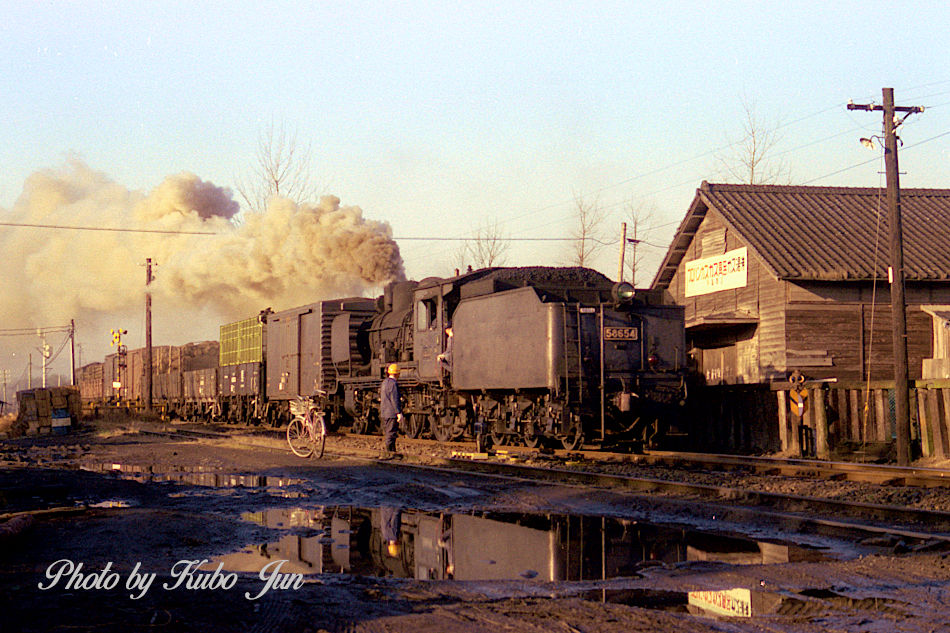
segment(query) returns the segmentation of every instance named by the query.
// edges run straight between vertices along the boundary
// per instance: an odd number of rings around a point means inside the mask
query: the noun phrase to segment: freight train
[[[402,431],[413,438],[427,433],[444,442],[471,436],[501,445],[518,441],[530,446],[553,443],[573,450],[585,443],[650,442],[663,435],[682,409],[686,396],[686,356],[683,308],[664,301],[661,291],[637,290],[584,267],[494,267],[450,277],[390,283],[378,299],[350,298],[322,301],[279,312],[265,310],[255,317],[222,326],[216,361],[211,360],[209,343],[155,351],[153,399],[171,414],[191,418],[279,425],[289,420],[289,402],[299,396],[316,399],[324,409],[330,428],[349,426],[354,432],[368,433],[378,429],[378,389],[389,365],[398,364],[405,419]],[[80,384],[86,401],[116,400],[124,388],[128,399],[140,398],[142,378],[127,377],[141,350],[107,358],[98,372],[83,367]]]

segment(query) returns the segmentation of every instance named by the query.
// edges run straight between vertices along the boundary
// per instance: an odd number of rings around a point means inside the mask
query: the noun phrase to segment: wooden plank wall
[[[886,381],[827,383],[807,382],[802,386],[808,393],[806,412],[801,419],[791,413],[789,405],[791,385],[786,383],[706,386],[694,388],[680,428],[688,434],[690,449],[699,451],[743,454],[772,453],[827,458],[885,460],[892,456],[895,432],[893,383]],[[911,441],[918,456],[941,460],[950,458],[950,380],[914,381],[911,391]]]
[[[805,382],[802,387],[808,391],[808,405],[801,419],[791,413],[789,403],[791,385],[772,385],[775,394],[780,451],[794,455],[810,455],[825,459],[833,454],[864,453],[873,457],[885,457],[895,437],[894,391],[892,381],[873,381],[869,383],[845,383],[825,384]],[[950,459],[950,381],[922,381],[915,381],[910,393],[912,414],[911,438],[923,458]],[[812,441],[803,444],[802,437]]]

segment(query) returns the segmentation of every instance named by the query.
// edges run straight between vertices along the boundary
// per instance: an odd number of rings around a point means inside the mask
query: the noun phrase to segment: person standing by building
[[[403,418],[399,388],[397,380],[400,370],[398,364],[394,363],[387,367],[387,378],[383,380],[380,386],[380,405],[379,412],[383,436],[383,452],[380,459],[393,459],[396,455],[396,438],[399,424],[401,424]]]

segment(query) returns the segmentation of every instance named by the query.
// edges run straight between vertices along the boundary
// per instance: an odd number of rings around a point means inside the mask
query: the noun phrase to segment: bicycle
[[[324,413],[316,403],[308,398],[299,397],[295,400],[290,401],[290,407],[293,417],[287,428],[287,440],[291,450],[296,456],[307,458],[315,455],[318,459],[323,457],[327,432]]]

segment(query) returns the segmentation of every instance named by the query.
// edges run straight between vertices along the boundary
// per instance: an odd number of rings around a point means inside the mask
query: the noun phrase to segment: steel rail
[[[650,463],[680,466],[687,464],[700,464],[725,468],[743,468],[766,474],[779,474],[791,476],[802,476],[888,485],[901,485],[923,487],[950,487],[950,470],[938,468],[809,459],[760,456],[746,456],[658,451],[650,451],[639,458]]]
[[[769,456],[747,456],[691,452],[650,450],[640,454],[620,453],[596,450],[565,451],[561,449],[552,451],[555,457],[566,459],[577,457],[596,463],[622,463],[669,466],[675,468],[706,467],[718,470],[744,470],[758,474],[867,483],[879,485],[921,487],[950,487],[950,470],[930,467],[908,466]],[[471,448],[472,442],[443,442],[427,439],[412,439],[404,437],[399,441],[412,444],[439,446],[448,449]],[[176,429],[178,436],[236,437],[230,433]],[[539,449],[520,446],[497,447],[509,453],[536,455],[543,453]]]
[[[703,466],[721,470],[746,470],[765,475],[771,474],[795,477],[848,481],[886,485],[898,485],[918,487],[950,487],[950,470],[930,467],[900,466],[895,465],[764,456],[747,456],[691,452],[650,450],[640,454],[620,453],[588,449],[572,451],[554,450],[553,456],[569,459],[573,455],[594,462],[664,465],[677,468],[687,468],[693,466]],[[529,454],[539,454],[539,449],[517,446],[497,447],[510,453]],[[441,444],[435,440],[413,439],[406,442]],[[470,442],[446,445],[453,447],[470,446]]]

